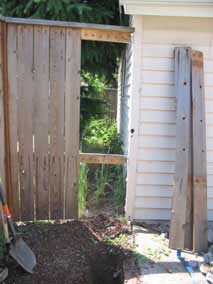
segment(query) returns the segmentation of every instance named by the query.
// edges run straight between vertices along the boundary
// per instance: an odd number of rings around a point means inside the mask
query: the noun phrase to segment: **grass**
[[[124,208],[125,204],[126,192],[126,172],[123,166],[119,165],[121,166],[117,166],[115,179],[114,180],[114,184],[113,189],[114,187],[113,194],[113,199],[115,206],[120,208]]]
[[[105,184],[108,180],[109,176],[108,166],[102,164],[99,169],[99,166],[96,171],[96,189],[95,194],[97,202],[105,195],[104,188],[105,190]]]

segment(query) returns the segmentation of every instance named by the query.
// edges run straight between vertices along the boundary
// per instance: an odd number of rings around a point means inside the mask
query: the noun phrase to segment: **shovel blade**
[[[34,254],[32,251],[24,241],[20,238],[18,238],[12,243],[11,244],[9,252],[10,256],[26,271],[29,273],[33,273],[33,269],[36,265],[36,259]]]

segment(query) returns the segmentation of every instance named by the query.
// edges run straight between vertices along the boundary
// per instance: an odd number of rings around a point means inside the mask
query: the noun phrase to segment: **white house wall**
[[[176,101],[174,89],[174,48],[177,46],[189,46],[204,53],[205,88],[206,104],[207,142],[208,200],[208,216],[209,220],[213,220],[213,19],[169,17],[144,16],[142,21],[137,22],[143,24],[141,35],[142,47],[142,76],[141,85],[142,91],[139,97],[139,116],[137,136],[136,171],[136,180],[135,188],[131,188],[133,199],[134,200],[132,218],[137,219],[147,219],[166,220],[170,219],[170,212],[172,201],[175,171],[176,147]],[[136,26],[136,30],[142,28]]]

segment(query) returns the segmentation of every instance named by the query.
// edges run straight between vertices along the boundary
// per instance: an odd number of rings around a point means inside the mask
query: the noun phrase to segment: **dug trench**
[[[80,221],[76,220],[60,223],[37,223],[21,225],[19,229],[28,245],[32,248],[37,258],[37,265],[33,275],[26,273],[11,260],[7,263],[9,270],[9,275],[5,283],[8,284],[41,284],[45,283],[58,284],[119,284],[124,283],[123,274],[123,262],[125,258],[130,256],[131,252],[128,248],[128,244],[125,249],[118,244],[114,244],[114,240],[121,235],[129,235],[129,227],[118,220],[109,218],[102,215],[89,218]]]

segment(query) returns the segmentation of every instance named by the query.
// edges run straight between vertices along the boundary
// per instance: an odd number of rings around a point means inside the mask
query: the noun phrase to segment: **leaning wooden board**
[[[206,251],[208,246],[207,235],[207,169],[206,162],[207,164],[206,153],[206,135],[205,112],[204,82],[203,61],[203,54],[198,51],[192,51],[191,57],[192,63],[192,106],[193,136],[193,249],[195,252]]]
[[[170,239],[169,244],[170,248],[185,248],[192,249],[192,214],[191,216],[192,209],[192,148],[191,137],[192,133],[191,114],[191,93],[190,81],[191,59],[191,48],[176,48],[175,53],[175,75],[176,73],[175,82],[175,86],[177,102],[177,122],[176,137],[177,141],[176,152],[176,167],[175,186],[173,198],[172,212],[171,216]]]

